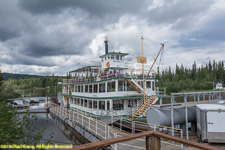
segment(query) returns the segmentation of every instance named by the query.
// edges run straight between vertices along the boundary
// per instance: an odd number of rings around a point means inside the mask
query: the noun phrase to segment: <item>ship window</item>
[[[152,85],[152,90],[155,90],[155,85],[153,80]]]
[[[135,91],[135,90],[128,82],[127,85],[127,91]]]
[[[83,99],[80,99],[80,103],[82,107],[83,105]]]
[[[80,92],[83,93],[83,85],[80,85]]]
[[[87,99],[84,99],[84,107],[87,107]]]
[[[116,55],[116,60],[119,60],[119,55]]]
[[[108,59],[110,59],[110,56],[108,56]]]
[[[147,88],[151,88],[151,81],[146,81],[146,86]]]
[[[88,85],[85,85],[85,92],[88,93]]]
[[[124,100],[114,100],[113,103],[113,110],[123,110],[124,108]]]
[[[114,55],[111,55],[111,59],[114,59]]]
[[[72,98],[72,104],[75,104],[75,98]]]
[[[105,110],[105,101],[99,101],[99,109]]]
[[[105,83],[100,83],[99,86],[99,94],[101,92],[105,92]]]
[[[108,57],[105,57],[105,61],[106,59]]]
[[[133,100],[128,100],[128,107],[133,107]]]
[[[137,105],[138,101],[139,100],[135,100],[134,102],[134,106]]]
[[[94,93],[97,93],[98,91],[98,84],[94,84]]]
[[[80,92],[80,85],[78,85],[78,92]]]
[[[93,101],[93,109],[97,109],[97,101]]]
[[[80,105],[80,100],[81,99],[77,98],[77,105]]]
[[[89,100],[89,106],[88,107],[92,109],[92,100]]]
[[[89,85],[89,93],[92,93],[92,85]]]
[[[110,101],[107,101],[107,110],[110,110]]]
[[[102,57],[102,61],[103,63],[103,59]]]
[[[77,86],[75,86],[74,91],[77,92]]]
[[[124,91],[124,81],[118,81],[118,91]]]
[[[77,98],[74,98],[74,104],[78,105],[77,104]]]
[[[108,82],[107,85],[107,92],[115,92],[115,81],[111,82]]]
[[[120,54],[120,60],[122,60],[122,56]]]
[[[72,92],[74,91],[74,86],[71,85],[70,87]]]

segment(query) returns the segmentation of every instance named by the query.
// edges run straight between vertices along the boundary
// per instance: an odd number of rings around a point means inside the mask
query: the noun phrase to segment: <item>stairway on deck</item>
[[[133,117],[141,117],[141,116],[145,117],[145,113],[148,107],[148,104],[151,105],[156,103],[158,99],[158,97],[154,96],[150,94],[149,94],[147,90],[145,90],[145,94],[145,95],[150,98],[146,98],[147,100],[142,99],[137,105],[134,109],[135,111],[133,113]],[[143,87],[136,82],[136,80],[132,79],[131,80],[127,80],[127,81],[137,92],[142,93],[144,92],[144,91]]]

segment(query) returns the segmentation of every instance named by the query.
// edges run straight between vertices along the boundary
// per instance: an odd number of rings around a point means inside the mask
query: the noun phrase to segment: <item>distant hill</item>
[[[2,73],[3,77],[3,80],[14,79],[19,79],[32,78],[47,77],[47,76],[32,75],[24,74],[18,74],[6,73]],[[59,77],[64,77],[62,76],[56,76]]]

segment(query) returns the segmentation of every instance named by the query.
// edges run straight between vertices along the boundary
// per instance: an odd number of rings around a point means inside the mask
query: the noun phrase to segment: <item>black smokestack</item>
[[[108,37],[106,35],[105,39],[104,43],[105,41],[105,54],[109,53],[108,52]]]

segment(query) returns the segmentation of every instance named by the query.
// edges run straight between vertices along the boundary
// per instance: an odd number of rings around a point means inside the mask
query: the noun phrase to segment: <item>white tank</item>
[[[147,113],[147,122],[151,124],[154,124],[167,126],[171,126],[171,109],[167,109],[163,108],[165,109],[149,109]],[[185,122],[185,109],[183,108],[174,108],[174,112],[173,110],[174,115],[173,115],[174,120],[174,124],[184,124]],[[196,120],[196,107],[194,106],[192,107],[188,107],[188,122],[195,122]]]

